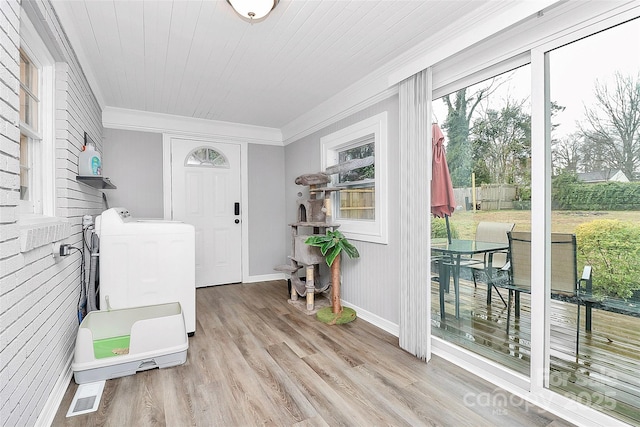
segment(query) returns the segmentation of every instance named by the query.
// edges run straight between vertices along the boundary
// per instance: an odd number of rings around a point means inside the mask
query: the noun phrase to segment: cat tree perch
[[[301,185],[309,187],[309,199],[298,199],[297,221],[289,225],[291,229],[291,238],[292,254],[288,257],[289,263],[285,265],[279,265],[273,269],[288,274],[291,285],[291,300],[296,301],[299,296],[306,296],[306,307],[308,311],[314,311],[314,295],[326,291],[331,284],[330,273],[321,273],[320,264],[324,263],[325,258],[321,253],[319,248],[311,246],[304,243],[311,234],[323,234],[328,230],[336,230],[340,225],[332,222],[331,193],[340,189],[326,186],[331,180],[328,174],[322,173],[302,175],[296,178],[295,183]],[[304,281],[298,276],[297,272],[304,267],[305,275]]]
[[[341,187],[333,187],[327,186],[331,181],[330,175],[346,172],[374,164],[374,155],[364,158],[358,158],[350,160],[328,167],[324,173],[308,174],[301,175],[294,180],[297,185],[309,186],[309,199],[298,199],[297,221],[289,225],[291,229],[291,239],[292,253],[289,257],[289,264],[276,266],[274,270],[286,273],[291,283],[291,300],[296,301],[299,296],[306,296],[306,307],[309,312],[314,311],[314,294],[321,293],[327,290],[331,284],[331,272],[320,274],[320,264],[324,263],[325,257],[320,253],[320,248],[307,245],[305,242],[309,235],[307,230],[312,229],[312,234],[325,234],[327,230],[333,231],[341,225],[332,221],[331,192],[340,191]],[[305,268],[305,278],[304,282],[298,275],[298,270]]]

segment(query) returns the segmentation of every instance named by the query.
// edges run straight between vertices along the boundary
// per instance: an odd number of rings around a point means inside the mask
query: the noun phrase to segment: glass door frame
[[[526,47],[520,55],[530,52],[531,80],[531,144],[532,204],[531,227],[532,235],[531,256],[533,265],[550,266],[551,204],[551,179],[550,112],[546,101],[549,97],[549,66],[546,53],[552,50],[640,16],[640,3],[635,2],[616,6],[603,13],[594,13],[592,17],[579,23],[575,22],[551,36]],[[622,422],[549,389],[550,349],[550,303],[551,275],[550,268],[532,269],[531,280],[544,283],[544,287],[533,290],[531,296],[531,360],[529,377],[520,375],[482,357],[437,337],[432,336],[433,353],[447,358],[454,363],[521,397],[526,400],[561,415],[571,422],[607,425],[624,425]]]
[[[550,97],[548,52],[565,45],[605,30],[640,16],[636,7],[621,13],[610,12],[577,31],[571,32],[539,46],[531,50],[531,65],[532,87],[531,93],[532,165],[532,205],[531,228],[532,232],[531,255],[532,265],[551,266],[551,178],[552,174],[551,145],[551,116],[550,105],[547,101]],[[561,408],[560,413],[581,412],[582,416],[600,424],[619,422],[592,408],[581,405],[573,399],[562,395],[549,389],[550,355],[550,339],[551,273],[550,268],[532,269],[531,276],[532,283],[544,283],[544,287],[533,288],[531,296],[531,338],[530,393],[545,402],[549,408]]]

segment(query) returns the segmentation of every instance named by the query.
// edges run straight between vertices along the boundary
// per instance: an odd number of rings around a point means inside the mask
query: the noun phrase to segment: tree
[[[552,161],[554,172],[554,176],[562,172],[571,172],[576,173],[579,166],[582,162],[584,154],[584,145],[582,139],[582,135],[578,133],[574,133],[556,140],[552,140]]]
[[[471,178],[472,172],[476,172],[476,181],[485,182],[490,177],[483,161],[478,162],[478,157],[469,139],[472,128],[472,119],[478,107],[503,85],[511,81],[513,73],[506,73],[492,78],[473,86],[461,89],[454,93],[443,97],[442,99],[447,108],[447,116],[442,126],[447,132],[447,161],[454,187],[467,187],[471,185]]]
[[[560,105],[555,101],[551,101],[550,109],[551,115],[551,136],[552,158],[552,165],[554,174],[558,173],[564,166],[564,158],[560,158],[556,159],[554,152],[556,149],[562,152],[562,156],[564,156],[564,148],[567,141],[562,141],[557,139],[554,134],[561,124],[553,121],[557,114],[566,110],[566,107]]]
[[[551,125],[551,130],[552,136],[554,132],[560,125],[560,123],[555,123],[553,120],[556,118],[557,114],[566,110],[566,107],[564,106],[559,105],[556,101],[551,101],[550,105]],[[552,137],[552,143],[554,142],[553,135]]]
[[[453,101],[451,95],[447,95],[442,98],[448,109],[447,117],[443,126],[447,131],[448,138],[447,151],[447,161],[451,176],[452,182],[454,187],[467,187],[471,185],[472,162],[471,147],[468,141],[469,137],[470,123],[471,117],[479,103],[490,93],[491,84],[474,92],[471,96],[467,97],[467,87],[459,90],[453,94]]]
[[[584,133],[583,135],[584,140],[581,147],[581,156],[582,160],[581,163],[586,172],[599,171],[613,168],[608,158],[608,143],[597,135],[592,133],[589,137],[584,137]]]
[[[471,139],[477,163],[484,163],[490,177],[490,182],[497,183],[522,184],[529,184],[528,161],[531,156],[531,120],[530,115],[522,110],[526,100],[517,102],[507,99],[504,107],[500,110],[489,109],[483,117],[474,120],[471,135]]]
[[[613,88],[596,81],[594,91],[596,102],[592,107],[585,106],[585,121],[579,125],[585,140],[585,161],[592,167],[601,166],[601,168],[620,169],[632,181],[635,177],[635,171],[640,168],[640,73],[634,78],[630,76],[624,76],[616,72]]]

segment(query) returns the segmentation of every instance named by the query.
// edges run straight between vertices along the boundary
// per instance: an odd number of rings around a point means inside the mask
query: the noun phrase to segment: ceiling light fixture
[[[279,2],[279,0],[226,0],[240,16],[250,22],[258,22],[264,19],[276,6]]]

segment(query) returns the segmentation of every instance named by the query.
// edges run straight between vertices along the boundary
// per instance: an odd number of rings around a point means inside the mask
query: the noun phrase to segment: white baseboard
[[[375,326],[380,328],[389,333],[397,337],[399,336],[399,325],[393,323],[379,316],[359,307],[352,304],[347,301],[342,300],[342,304],[351,308],[352,308],[356,311],[357,317],[370,323]]]
[[[68,359],[63,372],[58,378],[55,385],[48,398],[43,409],[37,419],[35,425],[37,427],[48,427],[52,425],[60,405],[63,399],[72,377],[73,373],[71,369],[71,365],[73,357],[73,351]]]
[[[259,275],[248,276],[247,278],[243,279],[243,283],[252,283],[264,281],[282,280],[286,280],[287,276],[283,273],[275,273],[271,274]]]

